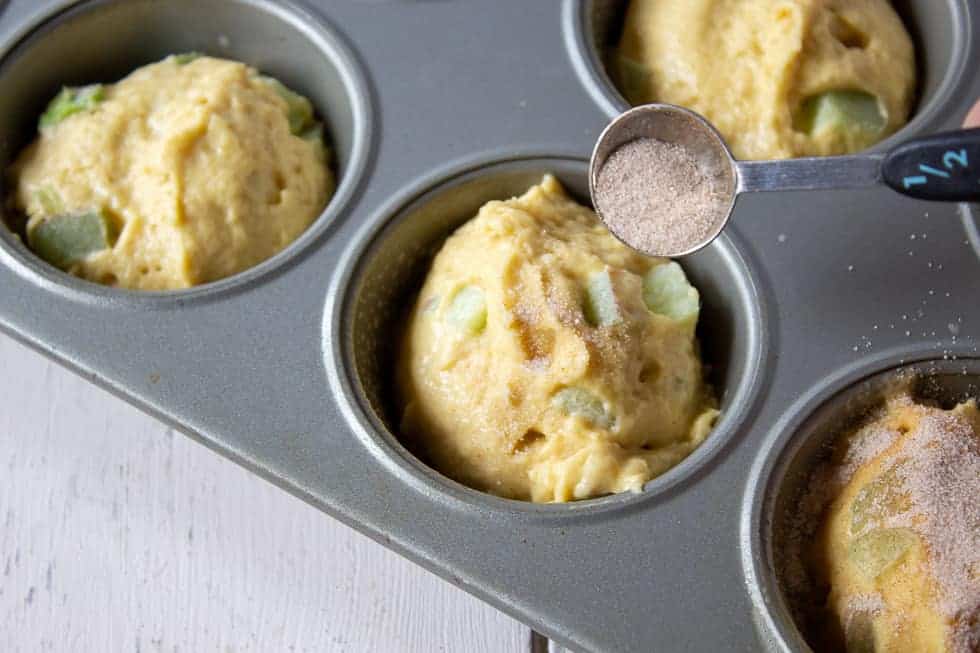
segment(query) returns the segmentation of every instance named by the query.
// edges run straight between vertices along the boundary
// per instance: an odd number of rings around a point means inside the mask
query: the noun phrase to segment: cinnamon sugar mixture
[[[715,183],[704,167],[687,148],[652,138],[641,138],[622,145],[611,154],[599,170],[594,199],[602,219],[612,233],[628,245],[648,255],[671,257],[692,250],[716,233],[727,218],[728,200],[715,187]]]
[[[947,619],[956,620],[959,630],[952,635],[954,651],[972,652],[980,649],[980,527],[980,441],[968,421],[952,413],[936,410],[923,417],[913,438],[892,458],[902,463],[897,467],[898,477],[910,499],[911,510],[884,519],[884,527],[906,527],[918,533],[929,549],[928,559],[939,588],[938,594],[940,611]]]

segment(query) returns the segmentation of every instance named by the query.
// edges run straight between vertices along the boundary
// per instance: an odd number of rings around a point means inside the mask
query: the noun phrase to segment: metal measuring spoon
[[[723,198],[711,224],[714,228],[707,236],[683,251],[647,253],[672,257],[684,256],[704,248],[722,231],[729,220],[738,195],[747,192],[837,189],[871,187],[883,183],[905,195],[923,200],[965,202],[980,202],[980,128],[947,132],[907,141],[884,153],[877,153],[764,161],[737,161],[716,129],[698,113],[668,103],[636,106],[618,116],[601,133],[591,156],[589,174],[590,191],[597,214],[609,226],[596,199],[599,173],[607,159],[622,145],[641,138],[652,138],[682,146],[696,159],[706,178],[712,180],[715,193]],[[634,249],[644,251],[611,228],[614,234]]]

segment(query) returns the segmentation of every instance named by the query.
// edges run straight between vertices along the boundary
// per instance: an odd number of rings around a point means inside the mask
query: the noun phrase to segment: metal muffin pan
[[[638,493],[563,505],[533,505],[490,497],[460,486],[429,469],[398,442],[383,388],[390,379],[392,332],[386,328],[418,282],[419,267],[444,235],[486,199],[515,194],[548,170],[584,199],[586,158],[601,128],[622,105],[600,70],[590,26],[599,3],[453,0],[449,2],[102,0],[83,2],[11,0],[0,17],[0,165],[31,138],[36,114],[60,84],[110,80],[165,54],[193,49],[246,61],[308,94],[328,121],[340,172],[339,191],[313,228],[282,254],[239,276],[183,292],[139,294],[94,286],[43,266],[8,232],[0,241],[0,328],[271,481],[574,649],[591,651],[680,650],[755,651],[763,640],[783,651],[803,648],[785,620],[767,563],[763,509],[782,488],[775,464],[790,454],[807,416],[843,388],[881,371],[913,360],[976,357],[978,259],[969,237],[970,209],[911,201],[886,191],[783,194],[741,198],[727,234],[707,251],[683,261],[706,301],[700,331],[726,415],[708,441],[682,464]],[[919,41],[924,78],[919,114],[900,134],[910,136],[955,127],[980,90],[976,67],[980,16],[969,0],[908,0],[897,3]]]

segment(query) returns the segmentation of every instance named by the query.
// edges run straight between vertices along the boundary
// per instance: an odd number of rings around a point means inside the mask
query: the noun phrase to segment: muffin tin
[[[623,2],[424,1],[92,0],[82,2],[11,0],[0,15],[0,163],[5,167],[33,135],[36,116],[61,84],[107,81],[172,52],[196,50],[246,61],[309,96],[329,124],[339,176],[338,191],[314,226],[281,254],[238,276],[184,292],[138,293],[105,288],[69,277],[41,263],[6,229],[0,240],[0,328],[242,465],[574,649],[594,651],[671,650],[805,650],[781,600],[772,570],[774,506],[789,494],[802,455],[827,436],[825,421],[852,389],[890,369],[920,362],[943,384],[967,387],[980,378],[977,345],[980,238],[972,207],[915,202],[884,190],[741,197],[731,226],[711,247],[682,261],[705,300],[699,333],[724,412],[706,444],[644,491],[563,505],[536,505],[495,498],[461,486],[425,466],[400,444],[389,398],[394,332],[428,259],[445,235],[486,201],[518,194],[551,171],[582,201],[587,201],[587,155],[604,124],[626,106],[603,72],[603,53],[615,33]],[[980,91],[977,69],[980,14],[969,0],[907,0],[896,2],[919,45],[922,95],[915,119],[887,143],[956,126]]]

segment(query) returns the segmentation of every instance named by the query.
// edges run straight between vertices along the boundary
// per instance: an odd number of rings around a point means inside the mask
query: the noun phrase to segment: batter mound
[[[842,154],[862,150],[891,134],[907,122],[913,104],[916,84],[914,46],[900,19],[887,0],[631,0],[626,14],[624,28],[613,67],[619,88],[632,104],[662,102],[680,105],[701,113],[719,129],[738,159],[762,159]]]
[[[27,217],[23,230],[29,246],[45,261],[88,280],[131,289],[156,290],[184,288],[230,276],[271,257],[297,238],[321,212],[333,190],[321,123],[315,121],[310,101],[242,63],[194,55],[177,55],[137,70],[115,85],[63,89],[40,119],[40,137],[22,153],[12,168],[14,213]]]
[[[611,236],[592,211],[569,198],[557,180],[549,175],[519,198],[490,202],[450,237],[435,258],[407,324],[398,369],[403,416],[402,430],[408,444],[443,473],[471,487],[505,497],[542,502],[562,502],[629,490],[640,491],[645,482],[676,465],[705,439],[717,416],[716,403],[705,382],[695,334],[700,298],[677,263],[638,255]]]
[[[868,653],[971,653],[980,649],[980,414],[972,401],[949,411],[917,404],[905,395],[892,400],[884,413],[845,439],[835,453],[833,470],[826,479],[840,487],[825,514],[810,551],[809,570],[817,585],[828,590],[816,649]]]

